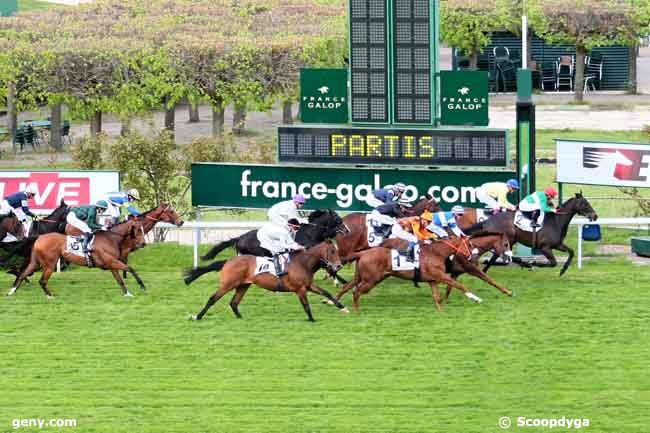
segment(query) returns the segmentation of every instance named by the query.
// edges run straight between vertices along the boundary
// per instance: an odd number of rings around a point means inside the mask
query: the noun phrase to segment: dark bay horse
[[[217,271],[221,270],[220,287],[208,300],[204,307],[197,316],[189,316],[193,320],[201,320],[211,306],[232,289],[235,293],[230,303],[230,307],[237,318],[242,318],[238,306],[251,284],[253,284],[271,291],[288,291],[296,293],[310,321],[314,321],[307,295],[307,291],[314,292],[331,300],[341,309],[345,308],[326,291],[313,284],[313,276],[316,271],[323,266],[336,270],[342,265],[336,247],[332,242],[326,241],[308,249],[299,252],[294,255],[287,268],[288,274],[280,279],[270,273],[262,273],[255,276],[256,264],[256,257],[251,255],[241,255],[217,263],[213,270]],[[198,271],[190,270],[187,277]]]
[[[570,265],[574,256],[574,251],[564,243],[570,222],[576,214],[587,217],[591,222],[597,220],[598,216],[587,199],[583,197],[582,193],[578,193],[563,204],[555,213],[545,213],[543,227],[535,234],[517,228],[514,223],[515,212],[511,211],[500,213],[483,222],[479,223],[468,229],[467,234],[476,231],[486,231],[504,233],[512,245],[518,242],[529,247],[540,250],[549,262],[541,263],[536,262],[526,263],[519,258],[513,256],[513,261],[523,266],[554,267],[558,264],[552,250],[557,250],[568,253],[568,258],[560,272],[560,276],[564,274]],[[494,264],[498,257],[495,254],[483,270],[486,271]]]
[[[97,233],[91,254],[94,265],[99,268],[111,270],[119,284],[125,296],[132,296],[119,275],[119,270],[126,270],[132,273],[142,290],[146,290],[144,284],[135,271],[120,260],[121,252],[125,250],[132,250],[144,246],[145,240],[141,222],[133,220],[114,226],[108,231]],[[29,264],[18,278],[14,286],[9,292],[8,296],[14,295],[24,280],[41,267],[43,271],[39,283],[48,298],[54,297],[46,285],[55,269],[57,261],[62,258],[81,266],[88,266],[84,257],[73,254],[66,250],[66,235],[55,233],[49,233],[40,236],[34,241]]]
[[[343,222],[343,220],[334,210],[329,209],[325,210],[318,210],[309,214],[308,219],[308,223],[302,224],[296,234],[295,241],[308,248],[324,241],[335,237],[339,233],[344,233],[348,231]],[[209,252],[200,258],[203,260],[209,260],[213,259],[222,251],[232,246],[238,254],[247,254],[257,256],[263,256],[267,255],[266,251],[261,247],[257,235],[257,230],[251,230],[238,237],[232,238],[226,241],[220,243],[211,248]]]
[[[24,227],[20,220],[12,213],[11,215],[1,216],[0,227],[0,243],[8,234],[17,239],[14,240],[22,240],[25,236],[25,232]]]
[[[32,222],[28,237],[36,237],[42,234],[54,232],[60,233],[64,233],[66,224],[66,220],[69,210],[69,206],[61,199],[59,206],[49,215],[43,218],[40,218]]]
[[[355,310],[359,311],[361,295],[366,293],[389,276],[394,276],[402,279],[423,281],[430,284],[434,301],[438,310],[442,309],[438,283],[445,283],[449,286],[462,291],[467,297],[476,302],[480,303],[481,299],[475,295],[471,291],[448,274],[446,262],[450,255],[461,256],[467,261],[471,261],[473,247],[468,239],[462,238],[449,239],[421,245],[420,254],[420,270],[398,271],[392,271],[391,249],[382,247],[373,248],[353,254],[358,258],[354,279],[344,286],[336,296],[337,301],[348,291],[354,287],[353,301]],[[493,249],[500,254],[504,253],[509,247],[506,237],[500,234],[486,234],[479,236],[471,241],[476,243],[480,238],[484,241],[483,248]]]

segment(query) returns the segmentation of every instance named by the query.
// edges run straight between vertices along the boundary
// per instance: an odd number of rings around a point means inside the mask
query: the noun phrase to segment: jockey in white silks
[[[282,227],[286,227],[289,220],[294,219],[300,221],[298,214],[298,209],[301,209],[305,205],[306,199],[302,194],[296,194],[292,200],[283,201],[275,204],[269,209],[267,214],[270,222]]]
[[[299,221],[294,218],[290,219],[285,227],[279,225],[272,222],[266,224],[259,229],[257,233],[257,238],[260,242],[261,247],[267,250],[272,257],[276,271],[276,275],[279,277],[286,275],[286,271],[283,270],[280,264],[279,256],[287,252],[304,249],[304,247],[296,242],[294,238],[296,232],[300,226]]]

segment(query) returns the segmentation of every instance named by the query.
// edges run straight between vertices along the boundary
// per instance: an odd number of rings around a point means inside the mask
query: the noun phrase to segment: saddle
[[[517,210],[514,217],[514,225],[518,228],[524,231],[529,232],[538,232],[542,229],[543,225],[544,217],[544,212],[541,212],[539,216],[536,221],[530,220],[521,210]]]

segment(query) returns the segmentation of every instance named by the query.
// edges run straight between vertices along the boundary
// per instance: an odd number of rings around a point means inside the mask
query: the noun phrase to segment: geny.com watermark
[[[538,418],[516,417],[516,427],[545,427],[551,429],[555,428],[576,429],[580,429],[584,427],[589,427],[589,419],[584,418],[568,418],[564,417],[558,418]],[[504,416],[499,419],[498,424],[501,428],[506,429],[510,428],[514,422],[508,417]]]
[[[41,429],[49,427],[77,427],[76,419],[12,419],[12,425],[13,429],[18,429],[24,427],[37,427]]]

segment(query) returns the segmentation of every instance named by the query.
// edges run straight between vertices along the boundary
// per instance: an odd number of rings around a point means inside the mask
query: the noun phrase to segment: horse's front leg
[[[464,270],[471,275],[476,277],[486,282],[496,288],[503,293],[508,296],[513,296],[512,292],[506,288],[500,285],[494,280],[482,271],[477,265],[470,261],[465,259],[459,258],[459,261],[463,267]]]
[[[312,314],[311,308],[306,294],[308,287],[301,287],[295,292],[299,299],[302,305],[304,310],[307,315],[310,322],[315,322],[315,320]]]
[[[330,303],[334,305],[344,313],[349,313],[349,310],[326,290],[319,287],[313,283],[307,289],[312,292],[320,295],[327,299],[329,304]]]
[[[574,250],[562,243],[560,245],[556,247],[557,250],[568,253],[568,257],[560,272],[560,276],[561,276],[565,273],[572,262],[572,261],[574,257]]]
[[[115,280],[118,284],[122,290],[123,296],[128,297],[132,297],[133,295],[128,289],[125,284],[121,276],[119,271],[111,268],[111,272]]]
[[[538,267],[553,267],[557,266],[557,261],[550,247],[545,247],[540,249],[541,252],[547,260],[549,262],[545,263],[538,263],[534,261],[531,264]]]

